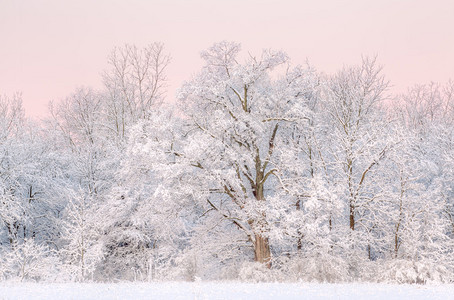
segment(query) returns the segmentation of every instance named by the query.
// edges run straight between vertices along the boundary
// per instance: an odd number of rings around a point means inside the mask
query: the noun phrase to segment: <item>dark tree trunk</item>
[[[254,244],[254,260],[261,263],[266,264],[267,268],[271,268],[271,254],[269,240],[268,238],[263,236],[263,234],[259,233],[254,234],[255,239]],[[256,187],[255,196],[257,201],[265,201],[264,192],[264,188],[263,184],[258,184]],[[254,223],[259,224],[266,221],[265,218],[265,214],[258,217],[264,220],[255,220]],[[264,176],[258,176],[258,179],[261,180]]]
[[[355,219],[354,214],[355,208],[353,204],[351,202],[350,205],[350,228],[351,230],[355,230]]]
[[[270,247],[268,238],[264,237],[263,236],[259,234],[255,234],[254,251],[254,260],[257,262],[261,263],[266,264],[267,268],[271,268],[271,258]]]

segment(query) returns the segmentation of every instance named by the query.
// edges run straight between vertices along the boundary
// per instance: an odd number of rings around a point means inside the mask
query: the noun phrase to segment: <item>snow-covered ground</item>
[[[224,283],[202,282],[189,283],[183,282],[170,282],[168,283],[131,283],[109,284],[34,284],[4,283],[0,284],[0,299],[94,299],[98,300],[107,299],[219,299],[347,299],[382,299],[386,300],[399,299],[454,299],[454,285],[395,285],[373,284],[349,284],[275,283],[249,284],[243,283]]]

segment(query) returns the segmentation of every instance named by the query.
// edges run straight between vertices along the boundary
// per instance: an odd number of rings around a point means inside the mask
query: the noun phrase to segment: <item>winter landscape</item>
[[[414,84],[403,91],[396,91],[377,55],[358,55],[356,63],[344,64],[330,73],[309,62],[295,61],[286,51],[269,48],[253,51],[234,41],[225,40],[200,49],[201,63],[174,91],[168,74],[172,67],[172,55],[165,43],[149,41],[144,45],[129,43],[112,46],[96,85],[80,84],[65,96],[49,102],[47,113],[33,118],[26,114],[22,92],[3,93],[0,86],[0,299],[403,299],[450,299],[454,293],[454,80]]]

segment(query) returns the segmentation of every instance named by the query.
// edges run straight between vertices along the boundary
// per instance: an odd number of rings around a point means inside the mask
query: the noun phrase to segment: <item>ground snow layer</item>
[[[409,299],[413,300],[424,299],[454,299],[454,285],[396,285],[374,284],[344,284],[282,283],[264,283],[258,284],[199,282],[190,283],[184,282],[171,282],[167,283],[151,283],[85,284],[56,284],[0,283],[0,299],[78,299],[94,299],[98,300],[107,299],[205,299],[209,300],[216,299],[301,299],[382,299],[386,300],[399,299]]]

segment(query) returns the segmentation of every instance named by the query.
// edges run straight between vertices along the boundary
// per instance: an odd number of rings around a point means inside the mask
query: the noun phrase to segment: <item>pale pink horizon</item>
[[[49,100],[58,101],[69,95],[76,87],[83,86],[102,87],[101,72],[107,68],[107,57],[114,47],[127,43],[143,46],[156,41],[163,43],[173,59],[168,70],[169,85],[168,100],[174,99],[176,88],[200,69],[202,63],[198,53],[218,41],[229,40],[241,42],[243,50],[258,54],[263,48],[281,49],[287,52],[295,64],[304,63],[308,60],[317,70],[332,73],[344,65],[359,63],[362,55],[378,55],[378,62],[384,66],[384,73],[394,86],[394,91],[401,92],[411,85],[433,81],[445,82],[454,76],[454,1],[435,0],[430,2],[421,0],[379,1],[360,0],[330,1],[256,0],[155,0],[151,1],[139,0],[68,1],[48,0],[22,1],[0,0],[0,95],[11,95],[17,91],[22,92],[24,105],[27,115],[40,118],[46,114]]]

